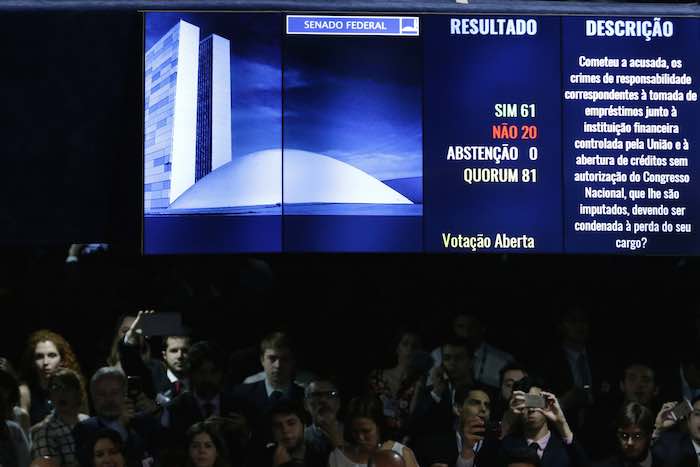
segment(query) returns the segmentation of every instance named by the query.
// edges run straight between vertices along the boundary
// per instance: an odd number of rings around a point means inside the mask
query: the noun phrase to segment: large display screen
[[[148,254],[261,252],[379,252],[700,254],[700,239],[695,231],[700,203],[697,163],[693,162],[700,129],[698,94],[700,18],[417,15],[337,15],[265,13],[198,13],[154,12],[145,14],[144,252]]]

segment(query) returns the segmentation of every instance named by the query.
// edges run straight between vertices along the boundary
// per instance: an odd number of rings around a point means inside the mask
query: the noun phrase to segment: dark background
[[[676,352],[692,333],[697,304],[698,262],[697,258],[533,255],[526,256],[370,255],[317,255],[140,257],[139,253],[141,209],[142,23],[137,12],[6,12],[0,15],[0,100],[2,107],[0,126],[0,308],[2,315],[0,353],[16,361],[30,331],[47,326],[67,336],[86,370],[93,370],[104,361],[118,314],[145,308],[185,311],[185,321],[200,335],[217,338],[228,351],[252,346],[271,328],[285,327],[297,334],[302,367],[335,373],[352,392],[365,370],[392,363],[377,356],[390,350],[390,336],[406,320],[419,328],[431,349],[443,332],[448,314],[457,309],[479,310],[490,324],[489,339],[527,361],[556,336],[554,319],[567,303],[582,301],[592,310],[593,345],[614,361],[630,356],[651,356],[660,367],[673,369]],[[101,241],[113,244],[110,253],[85,258],[75,269],[64,263],[70,242]]]

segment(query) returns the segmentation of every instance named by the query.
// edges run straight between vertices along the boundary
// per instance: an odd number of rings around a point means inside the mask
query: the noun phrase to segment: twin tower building
[[[231,160],[232,156],[231,119],[231,65],[229,40],[213,34],[200,40],[200,28],[181,20],[146,52],[145,65],[144,210],[154,212],[164,209],[201,178]]]

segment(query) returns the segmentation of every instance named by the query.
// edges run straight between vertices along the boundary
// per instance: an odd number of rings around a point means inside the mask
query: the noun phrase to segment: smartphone
[[[540,408],[542,409],[546,407],[546,402],[543,396],[539,395],[529,394],[525,394],[525,408]]]
[[[670,412],[675,421],[679,421],[684,419],[693,412],[693,408],[687,400],[684,399],[676,405]]]
[[[127,376],[127,396],[131,399],[135,401],[138,397],[143,391],[141,380],[141,378],[137,376]]]
[[[143,315],[141,318],[141,328],[145,336],[180,336],[185,334],[185,333],[182,323],[182,317],[180,313],[170,312],[159,312],[151,314]]]

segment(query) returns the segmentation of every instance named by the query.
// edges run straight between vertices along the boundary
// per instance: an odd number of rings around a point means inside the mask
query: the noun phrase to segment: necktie
[[[270,401],[274,403],[275,402],[283,398],[283,393],[280,391],[276,390],[272,392],[270,396]]]
[[[173,385],[173,397],[178,395],[181,393],[182,389],[182,385],[181,381],[177,380],[179,381],[175,381]]]
[[[204,418],[205,420],[212,416],[214,413],[214,405],[210,402],[206,402],[208,403],[204,403],[202,407],[203,409],[204,414]]]
[[[529,449],[535,454],[539,456],[540,447],[538,443],[534,442],[533,442],[528,445]]]

